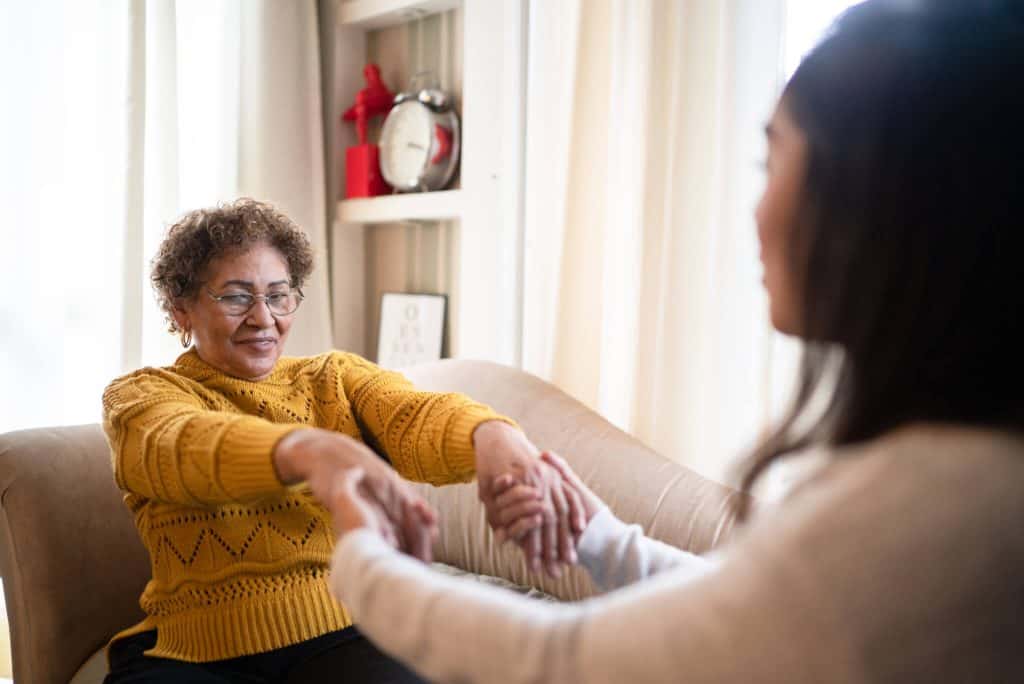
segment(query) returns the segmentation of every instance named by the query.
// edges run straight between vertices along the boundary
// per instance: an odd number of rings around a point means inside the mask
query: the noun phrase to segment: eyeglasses
[[[233,316],[241,316],[247,314],[259,299],[265,301],[272,315],[277,316],[286,316],[295,312],[304,298],[302,291],[297,289],[284,292],[275,292],[264,295],[256,295],[248,293],[231,293],[223,295],[217,295],[208,289],[205,289],[209,296],[216,301],[225,314]]]

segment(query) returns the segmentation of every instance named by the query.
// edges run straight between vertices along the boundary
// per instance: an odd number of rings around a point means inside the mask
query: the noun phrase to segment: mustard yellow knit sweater
[[[406,478],[438,484],[466,481],[474,475],[473,429],[488,419],[508,420],[462,395],[419,392],[401,375],[383,370],[356,355],[337,352],[306,358],[281,358],[269,378],[253,383],[224,375],[189,351],[168,368],[145,368],[113,381],[103,394],[104,428],[111,447],[115,477],[151,557],[152,577],[139,600],[147,619],[114,639],[154,628],[159,632],[152,655],[196,662],[224,659],[281,648],[351,625],[348,611],[332,598],[325,578],[334,545],[329,516],[303,486],[286,487],[277,479],[271,457],[276,442],[289,432],[305,425],[335,430],[372,444]]]

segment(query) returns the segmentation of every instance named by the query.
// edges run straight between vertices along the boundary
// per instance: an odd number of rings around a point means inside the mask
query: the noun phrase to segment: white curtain
[[[531,3],[527,125],[523,356],[525,368],[551,380],[662,453],[718,479],[726,479],[730,465],[752,445],[787,395],[796,346],[770,331],[752,213],[763,182],[758,166],[764,154],[763,130],[779,90],[785,4],[778,0],[536,0]]]
[[[148,263],[168,225],[184,211],[246,195],[275,202],[309,233],[319,263],[290,337],[287,354],[309,354],[330,346],[323,142],[316,0],[202,0],[50,1],[0,4],[0,67],[6,94],[0,117],[3,219],[0,276],[0,431],[40,425],[96,421],[101,390],[115,375],[140,366],[169,364],[181,350],[176,339],[168,334],[148,283]]]

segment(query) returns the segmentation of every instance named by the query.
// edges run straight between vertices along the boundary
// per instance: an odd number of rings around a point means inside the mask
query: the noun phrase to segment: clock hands
[[[426,149],[423,146],[413,142],[408,142],[407,147],[413,148],[415,149],[422,150]]]

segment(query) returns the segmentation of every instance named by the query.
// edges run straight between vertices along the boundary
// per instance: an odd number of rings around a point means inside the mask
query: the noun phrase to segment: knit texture
[[[325,579],[335,540],[329,515],[304,486],[283,486],[275,474],[271,455],[278,440],[295,429],[308,426],[334,430],[369,443],[406,478],[438,485],[469,480],[474,472],[473,429],[485,420],[511,421],[462,395],[419,392],[400,374],[388,372],[355,355],[337,352],[306,358],[282,357],[269,377],[256,383],[227,376],[203,362],[193,350],[181,355],[172,367],[142,369],[113,381],[103,394],[104,427],[111,449],[115,477],[151,558],[152,577],[139,602],[148,618],[115,639],[147,629],[158,629],[157,645],[148,654],[202,663],[285,647],[353,624],[347,610],[332,597]]]

